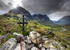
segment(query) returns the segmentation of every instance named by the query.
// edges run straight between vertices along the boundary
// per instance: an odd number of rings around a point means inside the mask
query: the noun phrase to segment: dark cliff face
[[[33,19],[44,25],[53,24],[53,23],[49,18],[47,15],[38,14],[34,14],[32,17]]]
[[[55,23],[58,24],[62,24],[67,25],[65,24],[70,24],[70,15],[66,16],[65,16]]]
[[[34,14],[32,17],[34,18],[32,19],[38,20],[42,20],[42,19],[47,22],[51,22],[52,24],[52,22],[47,15],[38,14]]]

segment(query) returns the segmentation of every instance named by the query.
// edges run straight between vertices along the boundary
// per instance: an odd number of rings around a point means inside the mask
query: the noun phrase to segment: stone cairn
[[[14,35],[18,38],[17,39],[13,38],[9,39],[1,48],[0,50],[55,50],[52,45],[50,47],[50,42],[47,37],[48,36],[40,36],[42,35],[37,32],[33,31],[29,33],[31,34],[28,36],[24,36],[15,32],[12,34]]]

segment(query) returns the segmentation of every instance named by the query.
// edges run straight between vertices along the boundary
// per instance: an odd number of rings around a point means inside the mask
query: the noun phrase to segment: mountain
[[[65,24],[70,24],[70,15],[66,16],[65,16],[55,23],[58,24],[62,24],[67,25]]]
[[[53,21],[51,22],[56,23],[58,21]]]
[[[11,10],[7,13],[2,15],[5,17],[13,17],[18,19],[23,16],[22,15],[22,14],[25,15],[27,20],[35,20],[41,24],[47,26],[48,24],[48,26],[54,23],[49,19],[50,18],[46,15],[38,14],[31,15],[30,12],[25,9],[21,7],[17,7],[17,8]]]
[[[33,16],[32,14],[33,19],[44,25],[53,24],[53,23],[49,18],[47,15],[38,14],[34,14]]]
[[[6,14],[4,14],[4,16],[11,17],[12,14],[14,16],[12,17],[17,17],[18,18],[17,14],[18,16],[18,14],[23,15],[21,14],[25,15],[28,20],[31,19],[32,19],[32,17],[30,13],[28,13],[30,12],[25,9],[21,7],[17,7],[17,8],[11,10]]]

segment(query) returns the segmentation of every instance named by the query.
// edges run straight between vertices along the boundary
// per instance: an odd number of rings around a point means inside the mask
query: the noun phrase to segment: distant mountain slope
[[[49,26],[53,24],[53,23],[49,18],[47,15],[37,14],[32,15],[29,13],[30,12],[25,9],[21,7],[17,7],[17,8],[11,10],[7,13],[2,15],[4,17],[11,17],[9,18],[13,17],[18,19],[23,16],[22,15],[22,14],[25,15],[27,20],[35,20],[41,24],[47,26]]]
[[[53,24],[53,23],[49,18],[47,15],[37,14],[35,14],[32,16],[34,20],[36,20],[40,23],[44,25]]]
[[[62,24],[67,25],[65,24],[70,24],[70,15],[69,15],[67,16],[66,16],[62,18],[58,21],[55,23],[59,24]]]
[[[11,10],[6,14],[4,14],[4,16],[11,17],[10,15],[13,15],[13,17],[19,17],[16,15],[20,14],[23,15],[21,14],[25,15],[28,20],[31,19],[32,19],[32,17],[30,13],[28,13],[30,12],[25,9],[21,7],[17,7],[17,8]]]

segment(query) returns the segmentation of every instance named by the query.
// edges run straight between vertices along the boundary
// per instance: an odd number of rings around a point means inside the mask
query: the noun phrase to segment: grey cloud
[[[8,5],[7,5],[1,0],[0,1],[0,9],[1,11],[5,11],[9,9]]]
[[[32,13],[45,13],[43,14],[55,12],[61,10],[65,9],[63,10],[68,9],[70,8],[66,5],[69,5],[65,3],[69,2],[69,0],[19,0],[23,2],[20,2],[23,4],[22,7],[28,10]],[[10,9],[10,5],[7,3],[11,3],[11,0],[0,0],[0,9],[5,10],[6,10]],[[16,1],[17,3],[17,0]],[[8,8],[8,6],[9,6],[9,7]]]
[[[63,17],[64,15],[69,15],[70,14],[70,0],[20,0],[22,4],[22,7],[28,10],[31,14],[38,13],[38,14],[41,13],[41,14],[48,14],[49,15],[55,14],[55,15],[57,14],[56,19],[57,17],[61,17],[62,16]],[[0,9],[1,11],[9,11],[13,7],[11,6],[11,8],[10,8],[10,4],[9,3],[11,3],[11,0],[0,0]],[[16,2],[19,0],[16,0]],[[53,17],[55,16],[53,15]],[[58,12],[56,13],[56,12]],[[63,14],[65,14],[63,15]]]
[[[63,6],[64,2],[64,0],[25,0],[27,1],[23,1],[24,7],[30,11],[32,10],[33,12],[38,13],[48,13],[56,11],[62,8],[60,7]]]

